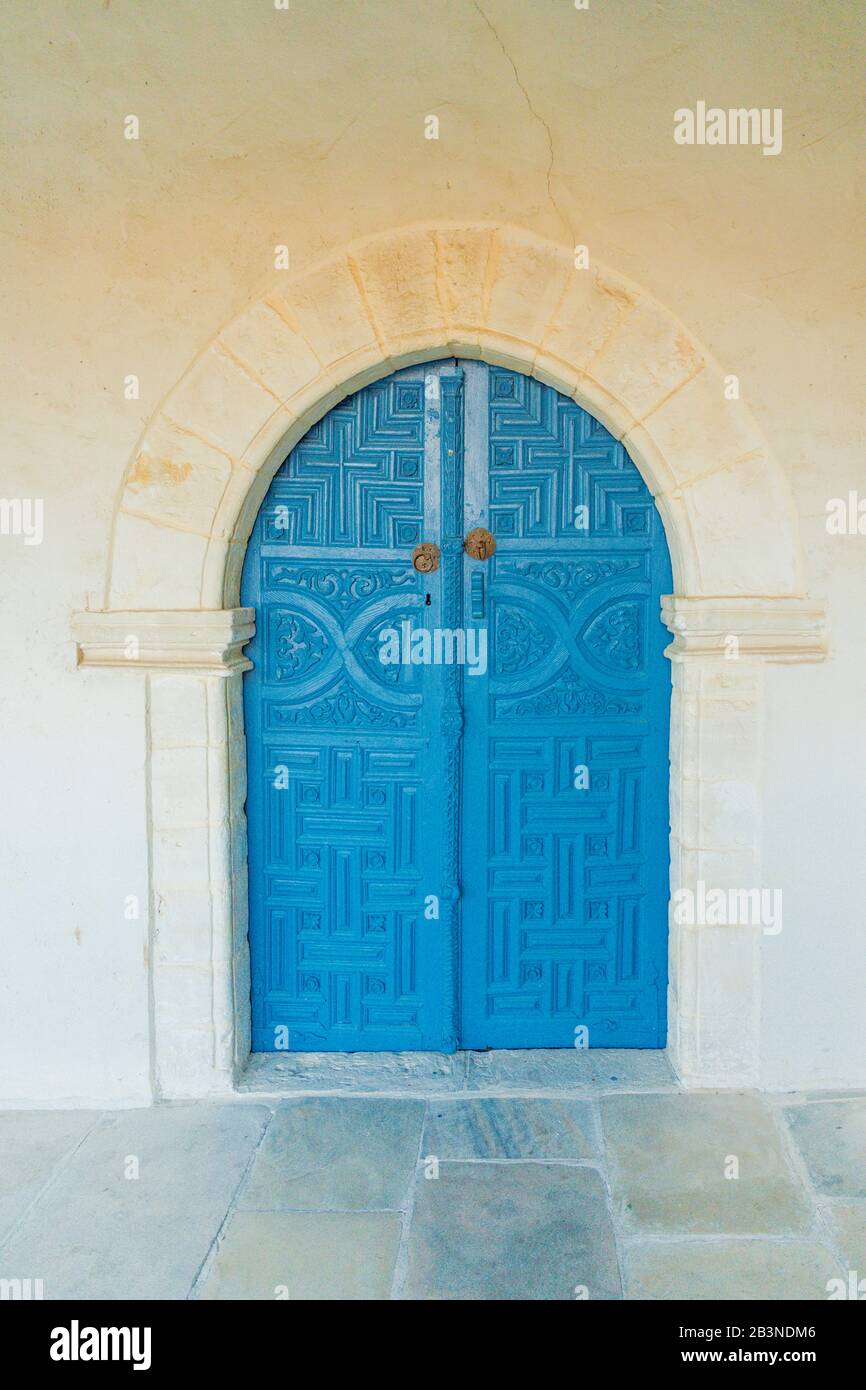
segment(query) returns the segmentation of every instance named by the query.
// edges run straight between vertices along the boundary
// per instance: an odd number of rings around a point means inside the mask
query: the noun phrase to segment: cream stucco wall
[[[282,12],[266,0],[210,0],[208,6],[11,0],[0,20],[11,143],[3,185],[7,316],[15,326],[4,361],[2,496],[44,498],[46,531],[41,547],[2,535],[3,878],[0,1097],[16,1101],[147,1101],[153,1072],[147,944],[149,807],[145,769],[145,684],[135,675],[76,669],[70,614],[105,606],[112,530],[125,474],[148,422],[197,356],[245,309],[282,286],[273,247],[288,246],[293,276],[356,240],[408,225],[458,221],[519,227],[567,251],[577,243],[660,302],[732,374],[784,471],[798,517],[809,597],[828,601],[830,657],[823,664],[767,667],[761,759],[764,882],[785,889],[785,930],[761,941],[760,1080],[771,1086],[866,1085],[865,752],[861,724],[866,537],[826,535],[825,501],[866,485],[863,466],[862,225],[858,227],[859,83],[863,56],[857,5],[842,3],[655,4],[642,0],[592,0],[586,12],[563,0],[297,0]],[[776,158],[750,148],[679,147],[672,139],[674,109],[696,103],[783,108],[784,149]],[[140,117],[140,140],[123,138],[127,115]],[[439,140],[423,138],[427,115],[440,117]],[[124,378],[139,377],[140,399],[124,399]],[[142,899],[141,919],[124,917],[128,895]],[[717,544],[739,545],[735,528]]]

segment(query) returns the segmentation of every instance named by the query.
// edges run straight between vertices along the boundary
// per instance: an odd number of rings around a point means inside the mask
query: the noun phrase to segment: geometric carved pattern
[[[318,546],[358,553],[368,549],[412,548],[419,540],[423,511],[423,383],[392,380],[373,385],[342,402],[312,428],[275,475],[259,521],[266,541],[281,541],[287,546]]]
[[[490,441],[490,528],[498,538],[551,539],[574,536],[580,508],[587,508],[590,534],[595,537],[649,536],[654,512],[652,496],[622,447],[591,415],[549,387],[521,374],[496,370],[490,373],[489,437]]]
[[[667,548],[652,497],[621,445],[571,400],[521,374],[469,363],[427,369],[439,380],[425,392],[425,368],[411,368],[350,396],[313,427],[278,470],[255,524],[244,569],[244,600],[258,610],[245,687],[249,776],[250,903],[254,1049],[271,1051],[286,1028],[288,1050],[391,1050],[574,1045],[576,1028],[587,1026],[590,1045],[663,1046],[666,974],[668,674],[658,600],[671,586]],[[401,625],[461,627],[465,603],[487,632],[488,664],[481,674],[456,667],[381,663],[381,632]],[[495,533],[497,550],[483,565],[463,554],[463,535],[478,523]],[[412,550],[423,538],[440,545],[440,570],[421,575],[411,567]],[[487,414],[466,418],[463,379],[472,377],[487,394]]]

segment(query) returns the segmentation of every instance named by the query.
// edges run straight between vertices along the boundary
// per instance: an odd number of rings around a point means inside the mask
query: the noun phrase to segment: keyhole
[[[431,595],[428,591],[425,598],[425,606],[431,606]]]

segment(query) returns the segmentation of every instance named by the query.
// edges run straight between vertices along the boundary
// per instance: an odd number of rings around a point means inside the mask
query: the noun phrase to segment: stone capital
[[[821,661],[826,655],[825,614],[823,605],[798,597],[690,597],[667,595],[662,598],[662,619],[675,638],[666,651],[673,660],[695,657],[726,656],[729,638],[737,638],[739,655],[777,662]]]
[[[73,614],[72,628],[77,647],[78,665],[145,670],[184,670],[223,675],[248,669],[251,664],[241,650],[255,632],[255,612],[251,607],[224,610],[169,610],[165,611],[117,610]]]

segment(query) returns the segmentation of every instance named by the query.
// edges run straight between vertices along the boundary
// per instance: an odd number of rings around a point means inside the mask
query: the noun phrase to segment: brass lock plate
[[[414,568],[421,573],[430,573],[438,570],[440,563],[440,548],[432,542],[423,542],[417,546],[413,552],[412,561]]]
[[[464,546],[465,552],[471,557],[478,560],[486,560],[492,555],[496,548],[496,540],[490,531],[485,528],[479,527],[469,532],[465,539]]]

